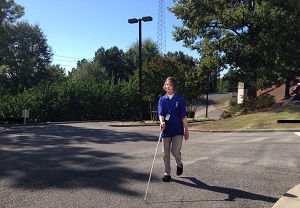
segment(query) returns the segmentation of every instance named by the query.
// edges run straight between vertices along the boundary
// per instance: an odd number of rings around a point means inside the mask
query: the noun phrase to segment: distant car
[[[296,84],[294,87],[293,85],[292,92],[299,95],[300,93],[300,83]]]

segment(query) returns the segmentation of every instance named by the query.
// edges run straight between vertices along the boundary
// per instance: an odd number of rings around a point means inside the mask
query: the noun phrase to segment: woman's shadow
[[[208,185],[203,182],[199,181],[197,178],[193,177],[179,177],[182,179],[187,179],[191,182],[184,181],[182,180],[172,179],[172,181],[177,183],[191,187],[208,190],[211,191],[226,194],[228,195],[228,198],[224,199],[224,201],[233,201],[237,198],[241,198],[253,200],[258,200],[267,202],[274,203],[279,199],[277,198],[271,197],[253,193],[241,190],[216,186],[212,186]]]

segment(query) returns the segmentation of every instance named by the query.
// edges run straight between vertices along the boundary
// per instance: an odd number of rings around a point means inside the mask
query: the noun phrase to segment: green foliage
[[[154,59],[160,55],[160,53],[158,49],[157,43],[153,41],[149,38],[146,38],[146,39],[142,41],[142,56],[143,64],[146,64]],[[138,69],[139,65],[139,42],[137,41],[133,43],[126,52],[125,55],[125,59],[128,65],[128,66],[132,71],[132,72],[137,69]]]
[[[220,79],[219,90],[221,92],[237,92],[238,82],[238,77],[237,70],[233,70],[231,69]]]
[[[158,57],[154,59],[143,67],[143,87],[144,99],[148,102],[152,103],[156,106],[159,97],[166,93],[163,91],[163,87],[166,77],[172,76],[176,78],[178,87],[177,92],[183,96],[187,101],[191,101],[198,98],[202,94],[201,88],[201,84],[200,73],[198,73],[195,62],[192,63],[189,58],[185,59],[183,58],[181,63],[176,60],[171,54],[170,58],[168,55],[163,57]],[[182,64],[189,60],[190,65]]]
[[[78,120],[99,120],[103,119],[107,120],[120,119],[131,119],[136,117],[137,113],[137,100],[136,85],[131,79],[128,82],[120,81],[116,84],[114,83],[113,79],[99,83],[91,79],[84,82],[70,82],[54,83],[49,85],[44,84],[13,96],[8,94],[0,96],[0,117],[12,117],[19,118],[22,110],[26,108],[30,111],[30,115],[29,122],[67,121]]]
[[[122,50],[115,46],[108,49],[101,47],[95,52],[95,55],[92,61],[89,61],[85,59],[78,61],[76,68],[71,71],[70,75],[70,79],[74,81],[90,79],[91,78],[97,78],[98,81],[110,79],[114,76],[114,82],[117,83],[119,79],[124,80],[128,80],[134,73],[138,69],[139,51],[139,46],[137,41],[136,43],[132,44],[126,52]],[[159,51],[155,42],[148,38],[143,41],[142,50],[143,64],[146,64],[159,55]]]
[[[242,111],[243,105],[241,104],[237,104],[237,99],[235,98],[231,98],[229,101],[229,109],[224,111],[220,116],[220,118],[224,119],[232,117],[237,115]]]
[[[231,106],[230,110],[233,111],[237,112],[235,111],[239,110],[239,107],[240,105],[237,104],[237,98],[231,98],[229,101],[229,106]],[[238,108],[236,108],[237,106]]]
[[[222,119],[230,118],[234,116],[234,113],[230,111],[226,111],[222,112],[222,114],[220,116],[221,120]]]
[[[72,82],[83,81],[90,79],[95,79],[99,81],[101,81],[109,79],[109,77],[107,73],[105,68],[101,66],[98,62],[91,61],[91,62],[85,59],[82,60],[77,62],[77,69],[73,68],[71,72],[69,73],[68,78],[68,79],[72,81]]]
[[[124,54],[123,50],[117,49],[119,48],[115,46],[106,50],[102,47],[97,50],[95,54],[94,63],[99,64],[97,65],[105,69],[107,75],[111,78],[111,77],[115,77],[115,81],[119,79],[125,79],[129,77],[130,73],[127,68],[124,59]]]
[[[52,52],[42,31],[37,24],[31,25],[25,21],[15,21],[24,14],[24,8],[16,4],[11,0],[7,1],[0,1],[0,111],[0,115],[4,117],[19,117],[23,108],[30,110],[29,122],[63,121],[78,120],[109,119],[131,119],[137,116],[138,103],[136,101],[138,97],[138,85],[139,47],[138,42],[133,43],[126,52],[115,46],[108,49],[100,48],[96,51],[93,60],[84,59],[77,62],[77,66],[66,76],[64,69],[57,65],[51,65]],[[165,93],[162,89],[165,79],[169,76],[174,76],[178,82],[178,93],[185,97],[190,107],[200,95],[206,86],[203,81],[206,77],[206,71],[198,67],[198,61],[182,52],[170,52],[166,55],[160,54],[157,44],[148,38],[142,42],[143,86],[143,100],[155,108],[159,97]]]
[[[252,98],[250,97],[245,101],[243,103],[243,112],[246,113],[252,112],[254,111],[261,110],[261,109],[269,107],[275,103],[275,96],[273,96],[269,94],[265,94],[256,98]]]
[[[156,103],[161,95],[162,96],[165,92],[163,90],[163,86],[166,78],[170,76],[174,76],[178,81],[178,75],[177,77],[179,71],[177,63],[175,61],[171,60],[166,57],[157,57],[143,67],[143,98],[148,102]],[[136,77],[138,77],[138,71],[136,71]]]
[[[0,25],[2,25],[4,23],[12,23],[23,16],[24,12],[24,7],[21,6],[15,3],[14,0],[1,0],[0,3]]]
[[[5,44],[1,45],[0,56],[0,65],[5,66],[6,70],[0,72],[1,81],[3,81],[5,90],[13,94],[17,94],[18,91],[22,91],[26,88],[30,88],[37,85],[44,80],[46,80],[50,75],[47,70],[47,66],[50,64],[52,53],[51,48],[47,44],[45,36],[38,25],[31,25],[26,22],[18,22],[14,24],[8,24],[1,29],[5,39]]]
[[[236,104],[236,101],[235,103],[233,99],[231,102],[231,107],[227,110],[222,113],[220,117],[224,119],[236,116],[240,114],[246,114],[251,112],[255,112],[271,106],[275,103],[275,96],[271,95],[267,93],[255,98],[251,97],[249,97],[241,104]]]
[[[201,56],[200,65],[210,71],[214,70],[218,71],[227,66],[238,69],[238,80],[247,83],[248,87],[248,93],[255,96],[259,81],[260,86],[265,86],[273,83],[277,84],[286,79],[291,80],[299,69],[299,58],[300,31],[298,26],[300,18],[300,3],[296,0],[288,0],[283,2],[278,0],[271,1],[267,0],[226,1],[220,0],[206,0],[196,1],[174,0],[174,7],[168,9],[178,18],[182,20],[182,26],[176,26],[173,35],[176,41],[182,40],[186,47],[198,51]]]

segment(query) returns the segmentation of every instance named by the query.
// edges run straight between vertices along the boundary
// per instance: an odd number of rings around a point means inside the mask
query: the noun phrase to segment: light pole
[[[207,85],[206,100],[206,117],[204,118],[208,118],[208,96],[210,88],[210,80],[211,82],[210,78],[211,80],[210,76],[211,76],[210,72],[208,72],[208,80]]]
[[[150,16],[146,16],[139,19],[135,18],[131,19],[128,19],[128,23],[132,24],[137,23],[139,23],[139,119],[142,120],[142,26],[141,22],[143,21],[146,22],[151,21],[154,19]]]

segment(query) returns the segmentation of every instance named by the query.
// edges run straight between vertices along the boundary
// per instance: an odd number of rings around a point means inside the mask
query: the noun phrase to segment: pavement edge
[[[300,183],[289,190],[274,204],[272,208],[299,208],[300,206]]]

